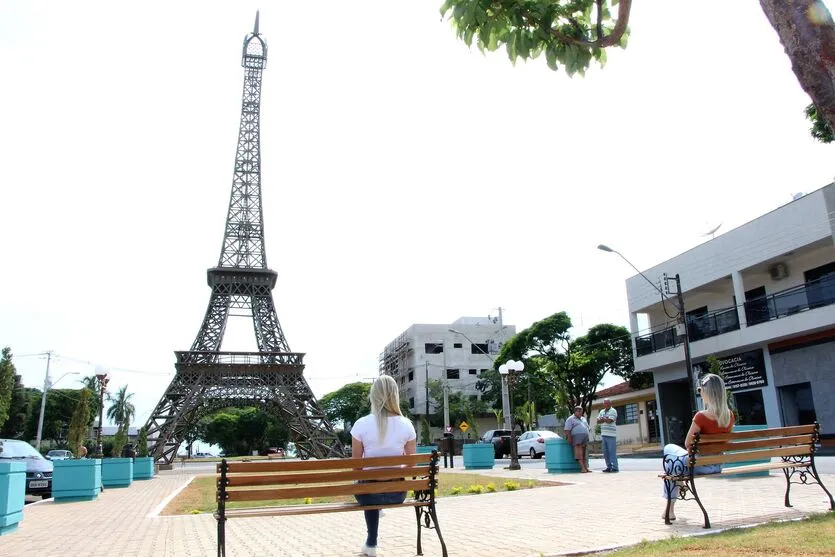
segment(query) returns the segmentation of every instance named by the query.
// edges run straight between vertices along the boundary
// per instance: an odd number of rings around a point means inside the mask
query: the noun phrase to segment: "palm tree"
[[[82,378],[81,381],[84,387],[85,388],[97,394],[99,390],[100,385],[98,377],[94,373],[94,375],[87,376]]]
[[[133,397],[133,393],[127,393],[127,384],[118,390],[115,395],[107,394],[108,401],[113,402],[107,411],[107,417],[115,422],[118,426],[123,427],[126,433],[131,420],[135,415],[135,406],[129,401]]]

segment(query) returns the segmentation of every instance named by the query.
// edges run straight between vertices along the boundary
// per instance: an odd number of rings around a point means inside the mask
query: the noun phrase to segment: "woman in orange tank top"
[[[685,474],[689,472],[687,464],[688,451],[694,439],[696,433],[714,434],[731,432],[734,424],[734,416],[727,404],[727,396],[723,379],[719,376],[714,374],[707,374],[702,378],[700,392],[706,409],[696,412],[685,440],[685,448],[670,443],[664,447],[664,459],[663,464],[666,474]],[[664,481],[664,500],[670,500],[670,520],[675,520],[674,506],[679,494],[677,485],[671,488]],[[721,465],[708,465],[706,466],[696,466],[693,471],[694,475],[713,474],[721,471]],[[665,510],[662,514],[663,519],[667,509],[665,501]]]

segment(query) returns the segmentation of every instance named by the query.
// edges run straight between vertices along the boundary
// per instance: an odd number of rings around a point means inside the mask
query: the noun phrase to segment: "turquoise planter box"
[[[464,466],[466,470],[475,469],[493,469],[495,462],[494,448],[492,443],[476,443],[474,444],[467,444],[463,445],[463,454]]]
[[[573,449],[564,438],[558,437],[556,438],[547,438],[545,441],[545,458],[547,471],[550,473],[580,473],[580,468],[579,463],[575,460]]]
[[[764,459],[760,460],[754,460],[731,463],[723,465],[725,468],[729,468],[757,464],[765,464],[770,462],[770,459]],[[734,425],[732,432],[738,432],[749,431],[767,429],[768,425]],[[768,469],[763,471],[740,474],[730,477],[738,477],[742,478],[747,477],[766,477],[770,475]]]
[[[101,475],[103,487],[129,487],[133,480],[133,458],[108,458],[102,460]]]
[[[25,501],[26,469],[26,462],[13,461],[0,463],[0,535],[8,534],[17,531],[19,522],[23,519],[23,509]]]
[[[152,479],[154,475],[154,462],[153,457],[135,457],[133,464],[133,480],[139,480]]]
[[[101,490],[102,476],[102,461],[98,459],[80,459],[76,460],[57,460],[53,462],[53,481],[52,494],[55,502],[69,502],[96,499]]]
[[[423,445],[421,446],[417,446],[416,449],[416,453],[419,454],[429,453],[430,455],[434,450],[438,450],[438,449],[437,445]]]

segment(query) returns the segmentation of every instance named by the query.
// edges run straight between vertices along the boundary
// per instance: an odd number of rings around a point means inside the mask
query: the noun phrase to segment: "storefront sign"
[[[724,378],[727,389],[734,391],[766,386],[767,382],[764,360],[763,351],[759,349],[718,359],[721,373]],[[707,361],[695,365],[700,376],[709,372]]]

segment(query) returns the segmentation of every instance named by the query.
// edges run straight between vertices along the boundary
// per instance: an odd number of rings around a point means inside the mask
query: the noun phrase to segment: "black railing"
[[[772,294],[764,297],[746,301],[745,308],[747,322],[749,326],[792,315],[802,311],[830,305],[835,303],[835,274]]]
[[[267,365],[287,365],[298,366],[302,365],[304,353],[264,352],[224,352],[202,351],[179,351],[175,352],[177,363],[186,364]]]
[[[641,356],[677,346],[680,342],[677,337],[676,327],[674,326],[646,335],[640,336],[635,338],[636,346],[636,352],[638,356]]]
[[[690,342],[696,341],[726,333],[740,328],[739,318],[736,307],[731,307],[700,316],[688,317],[688,330]]]

